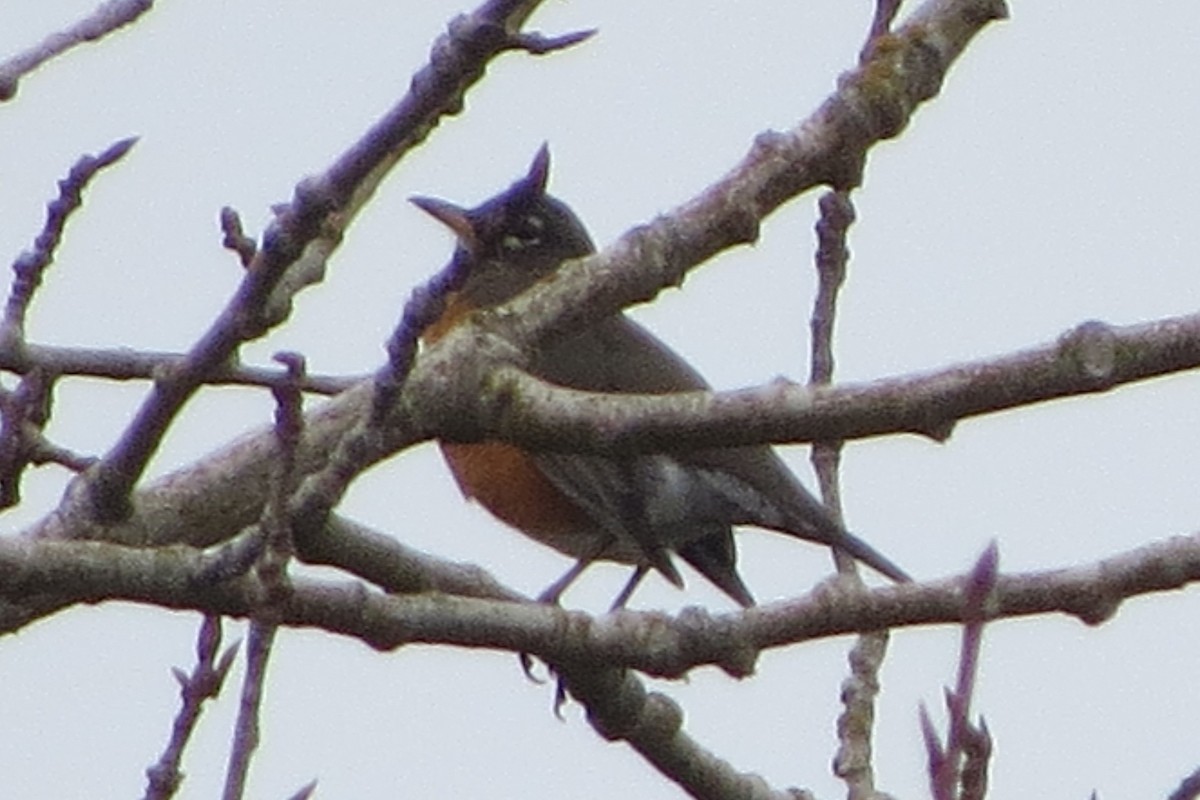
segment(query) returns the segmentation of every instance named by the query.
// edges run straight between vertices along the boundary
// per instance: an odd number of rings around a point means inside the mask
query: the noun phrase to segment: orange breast
[[[564,537],[586,536],[593,527],[584,513],[545,478],[528,453],[508,443],[489,441],[476,444],[441,443],[442,452],[461,490],[466,497],[477,500],[498,518],[527,534],[562,551],[583,556],[585,548],[563,541]]]
[[[496,517],[533,538],[573,557],[594,555],[596,536],[601,535],[582,510],[548,481],[528,453],[510,444],[494,440],[471,444],[441,443],[442,453],[464,495],[479,502]],[[445,335],[464,317],[476,308],[455,292],[448,299],[445,313],[424,332],[424,339],[431,343]]]

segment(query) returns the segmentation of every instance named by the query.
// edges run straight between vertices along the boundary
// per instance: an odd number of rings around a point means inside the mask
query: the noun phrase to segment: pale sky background
[[[903,136],[872,151],[850,243],[854,255],[839,317],[838,378],[859,381],[999,354],[1050,340],[1087,318],[1124,324],[1195,311],[1199,303],[1195,142],[1200,113],[1194,58],[1200,39],[1200,6],[1192,2],[1016,2],[1011,21],[990,26],[953,69],[940,97],[923,107]],[[302,176],[320,171],[397,99],[452,15],[471,7],[458,1],[302,3],[164,0],[134,28],[43,67],[0,112],[0,259],[11,262],[36,236],[56,183],[76,159],[135,133],[143,138],[127,160],[93,182],[31,312],[30,338],[42,342],[184,350],[226,300],[241,270],[220,244],[218,209],[232,204],[255,234]],[[454,117],[389,178],[332,263],[326,284],[302,296],[290,325],[245,353],[256,364],[280,348],[304,351],[314,373],[369,371],[411,288],[447,260],[450,237],[405,200],[420,192],[472,205],[509,184],[544,140],[553,148],[551,191],[573,205],[602,247],[630,226],[686,201],[743,156],[756,133],[807,117],[854,61],[871,13],[871,2],[571,2],[548,2],[531,26],[551,34],[597,26],[593,42],[553,57],[504,56]],[[847,447],[843,490],[850,526],[922,579],[960,573],[995,538],[1005,571],[1076,565],[1197,528],[1200,379],[1189,375],[963,423],[946,445],[900,436]],[[414,646],[387,655],[321,633],[284,631],[275,652],[250,798],[281,798],[317,777],[320,797],[680,798],[682,794],[622,745],[603,743],[570,704],[561,723],[551,712],[553,688],[527,683],[511,655]],[[1194,590],[1134,601],[1099,630],[1062,618],[1002,622],[988,628],[977,704],[996,739],[991,797],[1162,797],[1200,762],[1195,723],[1200,716],[1200,594]],[[170,666],[191,670],[198,616],[112,604],[67,612],[0,641],[0,795],[25,798],[137,798],[178,706]],[[722,256],[636,315],[688,355],[722,389],[807,375],[807,321],[813,290],[813,193],[771,217],[759,245]],[[834,798],[844,793],[829,771],[847,639],[764,653],[756,676],[738,682],[711,668],[658,687],[683,703],[690,733],[741,769]],[[378,467],[357,485],[341,511],[444,557],[477,562],[523,592],[539,592],[567,563],[465,504],[428,445]],[[903,798],[928,797],[916,705],[939,705],[957,659],[957,628],[897,631],[884,672],[876,758],[879,786]],[[213,388],[187,408],[154,468],[165,472],[270,419],[267,393]],[[76,450],[103,453],[146,388],[76,381],[60,387],[52,435]],[[743,574],[763,602],[804,592],[830,568],[825,550],[751,531],[741,536]],[[218,797],[241,671],[201,724],[181,798]],[[92,0],[0,3],[0,58],[25,47],[92,9]],[[730,605],[693,574],[686,594],[653,579],[635,597],[636,608]],[[17,531],[56,502],[65,476],[47,468],[29,477],[26,508],[8,514],[2,531]],[[569,606],[601,612],[626,573],[604,566],[566,597]],[[804,447],[786,455],[812,487]]]

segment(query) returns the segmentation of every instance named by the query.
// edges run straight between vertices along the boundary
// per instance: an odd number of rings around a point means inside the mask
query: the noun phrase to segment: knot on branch
[[[867,60],[860,69],[842,77],[839,93],[844,99],[865,133],[868,142],[896,137],[904,129],[916,107],[937,94],[945,74],[945,65],[938,49],[923,39],[919,28],[905,34],[883,36],[874,42]]]
[[[1079,375],[1097,388],[1104,388],[1113,384],[1116,370],[1118,351],[1118,339],[1111,327],[1100,321],[1092,320],[1084,322],[1062,336],[1058,342],[1062,359],[1072,365],[1077,371]]]

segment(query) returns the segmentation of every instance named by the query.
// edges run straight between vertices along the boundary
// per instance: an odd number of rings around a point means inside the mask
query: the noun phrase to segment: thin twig
[[[224,237],[222,242],[223,246],[238,255],[241,265],[245,268],[249,268],[257,252],[257,245],[254,239],[245,235],[240,217],[236,211],[230,207],[223,207],[220,214],[220,223]]]
[[[292,528],[288,515],[288,502],[296,483],[296,448],[303,432],[302,398],[299,385],[305,370],[303,357],[287,352],[275,358],[286,366],[287,374],[273,389],[276,405],[275,434],[278,453],[271,476],[271,491],[261,522],[266,544],[256,565],[255,575],[262,592],[261,602],[252,616],[247,646],[247,666],[223,795],[224,800],[239,800],[243,796],[251,759],[260,741],[259,717],[267,668],[281,617],[280,609],[287,601],[292,589],[286,568],[294,550]]]
[[[876,700],[880,688],[879,677],[889,641],[887,630],[861,634],[847,655],[851,672],[842,685],[841,694],[843,709],[837,721],[839,746],[833,761],[833,771],[846,783],[851,800],[864,800],[876,796],[872,751]],[[818,285],[811,318],[811,386],[825,386],[832,382],[835,364],[833,342],[839,291],[846,279],[849,251],[846,243],[849,228],[857,218],[848,191],[827,192],[819,201],[820,214],[816,227],[818,245],[815,257]],[[811,459],[818,477],[825,505],[839,522],[843,521],[839,482],[842,445],[840,441],[823,440],[813,443]],[[834,558],[839,574],[857,576],[855,560],[834,548]]]
[[[446,306],[448,295],[459,288],[468,276],[465,263],[453,258],[446,266],[423,284],[414,289],[404,307],[400,320],[387,341],[386,350],[388,357],[386,364],[375,375],[370,425],[377,425],[392,408],[400,391],[408,377],[417,353],[419,339],[423,332],[441,316]]]
[[[0,414],[3,418],[3,426],[0,430],[0,477],[0,482],[9,481],[16,483],[19,471],[27,465],[57,464],[77,473],[86,470],[96,461],[95,457],[80,454],[52,442],[42,432],[49,419],[49,410],[52,398],[52,380],[46,377],[47,373],[40,370],[33,370],[24,377],[14,392],[0,387]],[[15,497],[6,489],[0,489],[0,493]]]
[[[985,797],[987,782],[987,767],[991,752],[991,740],[985,724],[974,726],[970,721],[970,704],[975,691],[984,624],[989,617],[988,606],[997,585],[998,569],[998,550],[993,542],[981,556],[964,585],[963,614],[963,636],[955,688],[944,693],[949,716],[949,728],[945,743],[939,741],[935,728],[924,705],[920,707],[920,721],[928,755],[931,792],[935,800],[976,800]]]
[[[40,43],[0,64],[0,102],[12,99],[17,92],[21,78],[30,73],[49,60],[80,44],[98,40],[120,28],[131,24],[153,7],[153,0],[109,0],[97,8],[92,14],[65,30],[52,35]]]
[[[64,347],[49,345],[29,344],[18,347],[7,347],[0,340],[0,370],[22,374],[34,369],[43,369],[60,376],[107,379],[115,381],[152,380],[158,375],[178,369],[187,356],[180,353],[113,348]],[[275,367],[258,367],[229,362],[214,370],[205,382],[209,386],[255,386],[269,388],[279,380],[279,369]],[[368,379],[368,375],[319,375],[305,375],[300,387],[304,392],[332,396]]]
[[[46,221],[31,250],[24,252],[13,264],[14,279],[5,307],[0,339],[8,348],[23,343],[26,314],[34,293],[40,285],[45,271],[53,261],[55,251],[61,241],[66,224],[72,213],[81,206],[84,190],[98,172],[122,159],[132,148],[137,141],[136,136],[116,142],[98,155],[81,157],[73,166],[66,177],[59,181],[59,196],[47,206]]]
[[[314,780],[302,787],[295,793],[286,800],[308,800],[314,795],[318,784],[317,780]]]
[[[252,621],[247,639],[246,673],[244,677],[231,753],[222,796],[223,800],[240,800],[243,795],[251,758],[260,741],[259,714],[267,665],[278,626]]]
[[[849,254],[846,244],[848,229],[855,219],[855,212],[847,191],[832,191],[823,195],[818,203],[820,212],[816,228],[818,243],[815,260],[818,277],[818,287],[811,316],[811,371],[809,385],[815,387],[827,386],[832,381],[835,363],[833,346],[838,294],[845,279]],[[843,511],[840,497],[839,476],[841,441],[823,440],[813,444],[811,459],[818,478],[824,503],[838,521],[842,522]],[[834,558],[839,573],[854,573],[856,569],[854,560],[835,549]]]
[[[832,191],[823,195],[818,203],[820,214],[815,227],[818,243],[815,261],[818,278],[818,284],[810,325],[812,338],[810,383],[814,385],[827,385],[832,381],[835,365],[832,344],[835,324],[838,293],[845,280],[849,253],[846,243],[847,231],[856,219],[855,210],[847,191]]]
[[[1168,796],[1168,800],[1195,800],[1200,797],[1200,769],[1198,769],[1182,780],[1172,793]]]
[[[144,796],[145,800],[165,800],[175,795],[182,779],[181,765],[184,750],[198,723],[204,702],[218,697],[238,648],[237,642],[231,645],[217,658],[222,636],[220,617],[206,614],[199,630],[196,648],[197,662],[190,676],[175,668],[174,675],[180,687],[181,706],[172,727],[171,739],[157,763],[147,769],[147,787]]]
[[[0,391],[0,481],[0,508],[12,507],[20,503],[20,483],[23,472],[32,460],[34,446],[30,439],[30,433],[39,437],[50,416],[51,401],[53,394],[54,376],[40,370],[35,370],[24,376],[14,392]]]

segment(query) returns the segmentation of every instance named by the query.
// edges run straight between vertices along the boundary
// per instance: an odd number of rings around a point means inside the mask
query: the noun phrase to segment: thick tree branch
[[[960,622],[965,619],[964,578],[867,590],[845,579],[834,580],[795,600],[720,615],[690,607],[677,616],[654,612],[621,611],[598,617],[535,603],[499,602],[431,593],[403,596],[380,594],[357,582],[336,583],[295,578],[291,594],[278,607],[281,625],[316,628],[356,638],[381,650],[422,642],[530,653],[553,663],[585,662],[635,669],[653,676],[677,678],[699,665],[714,665],[735,676],[751,675],[761,650],[858,632]],[[56,608],[115,599],[245,618],[255,611],[260,589],[250,576],[217,583],[205,579],[206,557],[200,552],[182,546],[147,550],[97,542],[40,541],[0,538],[0,595],[11,599],[52,598]],[[1093,626],[1111,618],[1127,598],[1179,589],[1200,581],[1200,538],[1199,534],[1150,544],[1083,567],[1000,576],[985,610],[988,620],[1054,613],[1067,614]],[[22,623],[11,618],[0,621],[1,629],[12,631]]]
[[[885,378],[866,383],[813,388],[782,382],[744,390],[663,395],[598,395],[549,385],[512,366],[498,368],[485,385],[488,399],[480,412],[493,423],[484,427],[496,437],[543,449],[626,453],[767,442],[790,443],[864,438],[897,433],[915,433],[943,442],[959,420],[1062,398],[1105,392],[1123,385],[1200,367],[1200,315],[1190,315],[1118,327],[1095,321],[1082,323],[1053,342],[1004,355],[915,374]],[[481,434],[470,421],[438,431],[446,439],[456,431],[469,441]]]

